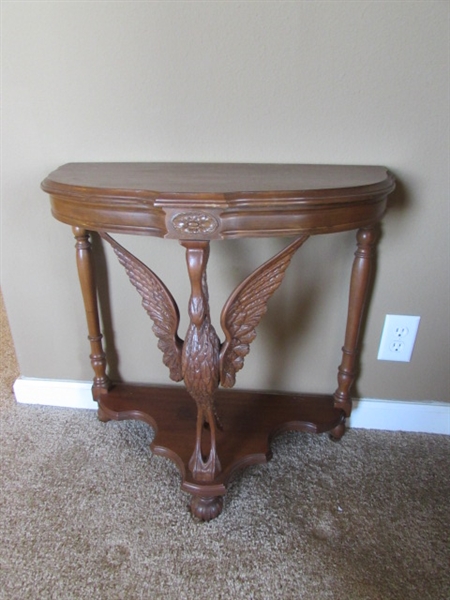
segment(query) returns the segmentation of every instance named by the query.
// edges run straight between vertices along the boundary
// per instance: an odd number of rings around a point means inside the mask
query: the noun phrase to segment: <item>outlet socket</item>
[[[398,315],[386,315],[378,353],[378,360],[384,360],[404,362],[410,362],[411,357],[414,346],[420,320],[420,316]]]

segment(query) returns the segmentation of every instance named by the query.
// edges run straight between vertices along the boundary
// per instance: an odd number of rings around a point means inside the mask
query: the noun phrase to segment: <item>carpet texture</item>
[[[331,443],[326,435],[290,433],[274,442],[274,458],[268,465],[251,467],[237,477],[226,495],[223,513],[216,520],[204,524],[192,518],[188,510],[189,496],[181,492],[178,471],[169,460],[152,456],[148,448],[153,431],[140,422],[98,422],[94,411],[16,405],[10,389],[17,372],[12,344],[2,308],[0,407],[0,599],[78,599],[161,599],[174,600],[233,599],[446,600],[450,598],[449,546],[450,490],[449,476],[450,437],[437,435],[350,430],[339,443]]]

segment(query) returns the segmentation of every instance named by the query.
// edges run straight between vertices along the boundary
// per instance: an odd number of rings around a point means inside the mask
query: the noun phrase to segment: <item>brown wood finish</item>
[[[140,386],[128,384],[116,384],[109,393],[101,398],[100,404],[105,417],[116,420],[139,419],[148,423],[156,432],[151,447],[154,453],[174,461],[182,475],[182,489],[194,496],[193,503],[203,512],[207,511],[215,515],[198,514],[197,509],[193,510],[194,514],[208,520],[219,513],[228,484],[237,471],[251,465],[266,463],[272,456],[270,448],[271,441],[278,435],[290,431],[301,431],[313,433],[323,433],[338,427],[345,419],[343,412],[333,407],[333,399],[331,395],[267,393],[256,391],[221,390],[216,393],[215,402],[223,426],[217,431],[217,452],[221,459],[222,471],[210,482],[199,481],[192,473],[188,465],[196,430],[197,414],[195,403],[184,388],[165,386]]]
[[[345,341],[342,351],[342,361],[338,371],[338,387],[334,394],[335,406],[341,408],[349,418],[351,411],[351,401],[350,392],[356,376],[356,362],[359,353],[358,348],[360,333],[368,291],[371,280],[370,278],[378,235],[378,226],[374,225],[370,228],[359,229],[357,233],[357,247],[352,269]]]
[[[157,431],[152,445],[153,451],[174,461],[182,473],[182,488],[192,494],[191,512],[205,521],[221,513],[227,484],[237,469],[270,459],[270,440],[279,433],[291,430],[328,432],[336,440],[345,433],[345,420],[351,413],[351,388],[355,379],[361,325],[367,300],[379,222],[386,208],[387,196],[394,188],[394,178],[385,168],[349,166],[146,163],[67,164],[51,174],[41,186],[50,194],[53,216],[73,226],[77,244],[77,263],[87,318],[94,380],[93,394],[98,403],[100,420],[136,418],[146,421]],[[334,396],[218,391],[218,387],[232,388],[271,295],[279,288],[294,253],[312,235],[358,228],[356,249],[351,278],[347,323],[342,361],[338,371],[338,386]],[[173,381],[184,381],[185,389],[109,383],[101,340],[94,274],[88,230],[97,231],[112,247],[142,299],[143,306],[153,322],[153,330]],[[253,272],[235,289],[222,310],[221,324],[226,338],[221,342],[210,321],[206,269],[211,241],[234,237],[276,236],[298,236],[286,248]],[[191,288],[189,307],[190,323],[184,341],[178,336],[179,308],[161,279],[109,235],[118,231],[178,239],[185,248]]]
[[[93,381],[94,397],[101,393],[107,392],[111,385],[111,383],[106,373],[106,356],[103,350],[102,343],[102,336],[100,328],[96,292],[96,288],[94,267],[92,257],[92,249],[89,237],[89,233],[78,227],[73,227],[73,231],[76,241],[76,257],[78,272],[88,326],[88,337],[91,347],[90,361],[95,375]]]

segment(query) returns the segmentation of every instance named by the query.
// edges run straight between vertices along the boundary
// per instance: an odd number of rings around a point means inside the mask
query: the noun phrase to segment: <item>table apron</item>
[[[174,239],[213,240],[246,237],[260,237],[291,236],[306,233],[310,235],[346,231],[368,226],[381,220],[386,210],[387,196],[370,198],[358,203],[342,200],[331,203],[309,202],[298,206],[282,205],[268,209],[267,205],[243,209],[216,207],[195,208],[163,207],[155,206],[137,199],[114,199],[113,204],[110,198],[65,196],[51,194],[52,215],[58,220],[69,225],[82,227],[88,230],[135,234]]]

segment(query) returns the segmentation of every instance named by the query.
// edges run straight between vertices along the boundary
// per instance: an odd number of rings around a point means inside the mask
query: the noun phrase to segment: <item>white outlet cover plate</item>
[[[410,362],[412,353],[414,346],[420,320],[420,316],[400,315],[386,315],[385,321],[380,342],[379,351],[377,356],[378,360],[383,360],[403,362]]]

